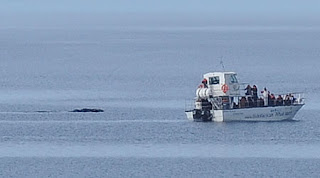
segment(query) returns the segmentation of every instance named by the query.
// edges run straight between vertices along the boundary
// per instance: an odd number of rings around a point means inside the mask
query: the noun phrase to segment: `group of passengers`
[[[276,96],[268,91],[265,87],[263,91],[261,91],[262,95],[262,97],[258,98],[258,90],[255,84],[252,88],[249,84],[245,89],[246,91],[245,96],[243,96],[240,100],[238,106],[235,102],[233,105],[233,108],[244,108],[259,107],[278,106],[288,106],[293,104],[295,100],[294,96],[291,94],[287,94],[284,99],[280,94],[276,99]]]

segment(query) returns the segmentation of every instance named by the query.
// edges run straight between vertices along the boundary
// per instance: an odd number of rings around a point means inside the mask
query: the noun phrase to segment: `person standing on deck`
[[[203,79],[202,82],[202,83],[204,87],[204,88],[208,88],[207,81],[207,79]]]
[[[199,88],[208,88],[207,81],[207,79],[203,79],[201,83],[198,87]]]
[[[248,86],[245,88],[246,91],[245,95],[252,95],[252,89],[250,85],[246,85]]]
[[[257,106],[258,94],[258,90],[256,86],[257,85],[253,85],[252,92],[254,102],[254,106]]]
[[[268,106],[268,95],[269,95],[267,90],[268,89],[264,88],[264,91],[260,92],[263,94],[264,104],[264,106]]]

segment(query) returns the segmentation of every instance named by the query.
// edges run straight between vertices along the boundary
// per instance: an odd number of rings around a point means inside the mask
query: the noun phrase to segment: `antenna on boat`
[[[220,65],[221,65],[224,72],[225,72],[225,67],[223,61],[223,56],[221,56],[220,59]]]

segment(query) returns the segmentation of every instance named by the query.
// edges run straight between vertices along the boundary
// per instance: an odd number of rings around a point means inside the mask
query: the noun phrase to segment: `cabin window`
[[[212,85],[219,84],[219,76],[214,76],[216,77],[210,77],[209,80],[209,84]]]
[[[236,77],[236,75],[231,75],[231,83],[238,83],[238,81]]]

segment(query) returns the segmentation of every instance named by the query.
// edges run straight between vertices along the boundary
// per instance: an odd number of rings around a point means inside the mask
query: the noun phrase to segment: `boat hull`
[[[275,121],[292,120],[296,114],[301,108],[304,104],[298,104],[289,106],[265,107],[247,108],[242,109],[220,110],[211,110],[212,117],[211,121],[220,122],[244,121]],[[203,119],[202,118],[195,115],[193,110],[189,111],[186,111],[187,118],[190,120],[196,121],[200,121]]]

